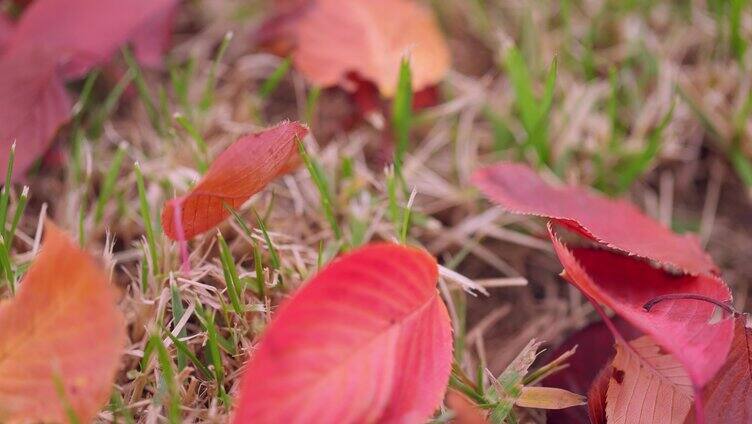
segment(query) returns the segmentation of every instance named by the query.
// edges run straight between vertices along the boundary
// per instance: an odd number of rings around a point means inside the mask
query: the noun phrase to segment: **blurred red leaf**
[[[0,170],[5,173],[11,145],[17,141],[14,172],[17,175],[29,168],[49,147],[53,138],[59,127],[69,120],[72,104],[63,82],[58,74],[53,58],[40,52],[31,50],[0,60]]]
[[[176,0],[36,0],[23,12],[8,46],[8,55],[31,49],[42,50],[55,57],[64,78],[74,78],[82,76],[94,66],[108,60],[122,44],[136,36],[139,28],[176,4]]]
[[[330,422],[337,423],[376,422],[387,423],[426,421],[441,403],[448,380],[452,358],[451,325],[447,311],[436,289],[438,270],[435,260],[423,250],[393,244],[375,244],[338,258],[306,284],[281,308],[263,336],[246,369],[234,423]]]
[[[64,88],[65,80],[81,77],[94,66],[107,61],[120,46],[137,35],[136,31],[151,19],[172,8],[178,0],[36,0],[25,9],[14,29],[5,41],[0,60],[0,166],[4,171],[12,142],[17,142],[16,160],[14,176],[22,175],[36,159],[46,151],[59,127],[70,118],[71,102]]]
[[[10,18],[5,13],[0,11],[0,54],[2,54],[7,43],[14,29],[14,24]]]
[[[611,200],[578,187],[553,187],[545,182],[531,169],[523,164],[501,163],[479,170],[473,177],[473,182],[490,199],[511,212],[547,217],[569,227],[584,236],[626,253],[657,261],[662,264],[673,266],[691,274],[717,273],[718,269],[693,236],[680,236],[667,229],[657,222],[645,216],[629,203],[621,200]]]
[[[125,331],[123,318],[116,306],[115,294],[103,269],[60,230],[48,222],[45,226],[46,237],[40,253],[27,272],[15,297],[0,304],[0,326],[2,333],[0,340],[0,422],[68,422],[61,398],[55,387],[56,379],[63,386],[66,400],[81,422],[90,422],[109,397],[122,350],[125,343]]]
[[[488,424],[488,420],[486,418],[487,413],[480,408],[464,395],[453,389],[447,391],[446,400],[446,404],[452,411],[454,416],[450,422],[454,424]]]
[[[752,421],[752,331],[746,327],[747,316],[742,316],[736,319],[734,331],[734,336],[729,353],[724,364],[715,376],[705,387],[702,393],[703,401],[705,408],[705,420],[709,423],[748,423]],[[688,423],[695,422],[693,413],[688,419]]]
[[[229,216],[225,203],[232,208],[238,208],[254,194],[258,192],[274,179],[296,168],[301,163],[296,140],[304,138],[308,132],[308,128],[298,122],[284,122],[274,127],[240,138],[217,157],[204,176],[188,194],[171,200],[166,203],[162,213],[162,222],[165,234],[174,240],[181,240],[180,228],[175,224],[175,214],[178,207],[181,215],[183,238],[189,239],[216,226]]]
[[[418,91],[438,83],[448,70],[450,62],[448,47],[430,11],[416,2],[409,0],[384,0],[377,2],[369,0],[352,0],[345,2],[337,0],[319,0],[299,1],[284,1],[277,9],[278,14],[267,21],[259,32],[259,39],[278,54],[286,54],[291,48],[294,65],[310,82],[318,86],[327,87],[338,85],[352,92],[356,87],[351,83],[349,75],[353,74],[376,85],[383,96],[392,97],[396,90],[401,59],[406,53],[410,54],[414,90]]]
[[[642,308],[647,302],[661,295],[677,293],[687,293],[701,295],[722,302],[730,302],[731,296],[728,288],[718,277],[707,275],[694,276],[688,275],[675,276],[655,267],[642,260],[604,250],[585,248],[570,250],[560,241],[549,223],[551,239],[565,271],[564,277],[595,302],[606,305],[638,330],[653,337],[656,343],[674,356],[684,366],[696,387],[701,387],[710,380],[722,365],[729,349],[733,334],[733,321],[729,319],[712,322],[715,306],[709,303],[688,299],[657,303],[649,312]]]

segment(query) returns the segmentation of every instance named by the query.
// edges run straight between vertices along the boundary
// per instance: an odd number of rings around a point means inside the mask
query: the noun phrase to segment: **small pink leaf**
[[[171,200],[166,203],[162,213],[162,222],[165,234],[174,240],[189,239],[216,226],[230,215],[224,204],[233,208],[238,208],[254,194],[261,190],[274,179],[296,168],[301,163],[296,141],[305,137],[309,129],[298,122],[284,122],[274,127],[240,138],[217,157],[201,180],[188,194]],[[176,208],[180,208],[180,215],[182,219],[182,238],[179,229],[175,224]]]
[[[447,384],[452,358],[451,326],[447,311],[436,289],[438,270],[435,260],[423,250],[393,244],[375,244],[338,258],[317,275],[283,306],[267,329],[245,372],[234,423],[275,423],[304,422],[358,423],[365,422],[396,423],[426,421],[440,404]]]
[[[473,182],[490,199],[511,212],[547,217],[576,230],[584,236],[626,253],[654,260],[660,263],[670,265],[692,274],[717,273],[718,269],[693,236],[680,236],[639,212],[635,207],[625,201],[608,199],[578,187],[553,187],[545,182],[527,166],[510,163],[502,163],[479,170],[473,177]]]
[[[710,380],[722,365],[729,349],[733,334],[733,322],[730,318],[712,322],[715,306],[706,302],[686,299],[658,303],[648,312],[643,307],[647,302],[661,295],[676,293],[688,293],[700,295],[722,302],[728,302],[731,298],[728,287],[717,277],[709,275],[692,276],[688,275],[677,276],[655,268],[645,261],[604,250],[584,248],[569,250],[558,238],[549,224],[550,235],[559,259],[565,269],[565,278],[577,287],[595,302],[606,305],[638,330],[653,337],[656,343],[675,356],[678,361],[683,364],[696,387],[701,387]]]

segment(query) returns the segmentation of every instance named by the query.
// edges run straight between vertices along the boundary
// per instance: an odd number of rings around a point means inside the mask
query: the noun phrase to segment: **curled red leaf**
[[[674,356],[685,368],[695,387],[701,387],[709,381],[723,364],[733,336],[733,321],[729,319],[714,320],[715,306],[709,303],[688,299],[657,303],[649,312],[642,307],[647,302],[659,296],[672,293],[688,293],[700,295],[722,302],[731,301],[731,295],[727,286],[717,277],[710,275],[672,275],[642,260],[605,250],[582,248],[571,250],[560,241],[549,223],[550,236],[565,271],[564,277],[577,287],[593,301],[607,306],[634,327],[653,338],[658,345]]]
[[[488,198],[511,212],[534,215],[549,218],[569,227],[585,237],[626,253],[653,260],[665,265],[672,266],[691,274],[718,273],[718,269],[709,256],[703,251],[695,237],[678,235],[644,215],[628,202],[608,199],[578,187],[554,187],[546,183],[528,166],[511,163],[502,163],[479,170],[473,177],[473,182]]]
[[[438,272],[436,261],[423,250],[392,244],[378,244],[365,247],[335,260],[305,285],[282,307],[264,334],[246,369],[234,423],[328,422],[337,423],[379,422],[383,423],[424,422],[441,403],[448,379],[452,360],[452,340],[449,316],[436,288]]]
[[[238,208],[254,194],[258,192],[274,179],[296,168],[301,163],[296,141],[305,137],[308,132],[307,127],[297,122],[284,122],[274,127],[240,138],[217,157],[204,176],[188,194],[171,200],[166,203],[162,213],[162,221],[165,234],[174,240],[189,239],[216,226],[230,215],[226,207]],[[179,208],[183,233],[181,238],[179,225],[175,225],[176,219],[176,208]]]

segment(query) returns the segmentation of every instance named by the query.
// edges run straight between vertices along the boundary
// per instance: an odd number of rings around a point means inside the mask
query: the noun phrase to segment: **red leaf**
[[[474,184],[484,192],[487,197],[511,212],[547,217],[576,230],[584,236],[626,253],[654,260],[660,263],[670,265],[692,274],[717,273],[718,269],[693,236],[683,236],[677,235],[641,213],[633,206],[625,201],[608,199],[577,187],[552,187],[545,182],[527,166],[510,163],[501,163],[478,171],[473,177]]]
[[[64,85],[56,70],[56,66],[52,58],[39,52],[28,51],[0,61],[0,168],[4,174],[12,143],[17,142],[14,170],[14,175],[18,175],[30,167],[49,147],[57,130],[69,119],[72,104]]]
[[[2,54],[6,45],[10,38],[14,29],[14,24],[10,18],[4,12],[0,12],[0,54]]]
[[[55,386],[56,379],[63,386],[65,399],[81,422],[90,423],[109,397],[125,339],[124,320],[116,305],[116,295],[103,269],[60,230],[48,222],[45,226],[45,241],[38,256],[26,274],[15,297],[0,304],[0,326],[2,333],[0,340],[0,422],[68,422],[63,402]]]
[[[450,60],[448,47],[430,11],[412,0],[384,0],[377,2],[370,0],[311,0],[307,1],[287,1],[278,9],[280,13],[272,18],[261,28],[260,37],[267,46],[271,46],[279,53],[284,53],[286,49],[292,49],[294,66],[312,83],[325,87],[338,85],[348,89],[355,88],[348,84],[349,75],[354,74],[375,84],[383,96],[392,97],[396,90],[401,60],[406,53],[410,55],[414,90],[419,91],[440,81],[449,68]]]
[[[132,38],[132,42],[135,56],[139,63],[145,66],[153,68],[159,68],[162,66],[164,53],[169,49],[175,19],[177,14],[177,9],[174,5],[168,7],[156,14],[138,28]]]
[[[359,249],[336,260],[317,275],[282,307],[266,331],[246,370],[234,423],[332,422],[336,423],[381,422],[379,423],[424,422],[440,404],[447,384],[452,358],[451,326],[447,311],[436,289],[438,269],[435,260],[423,250],[393,244],[376,244]]]
[[[746,317],[742,317],[736,319],[733,339],[730,351],[723,366],[713,379],[705,387],[702,395],[705,408],[705,420],[709,423],[748,423],[752,421],[752,331],[745,326]],[[693,416],[686,422],[694,422]]]
[[[135,36],[141,25],[176,4],[176,0],[90,0],[35,0],[23,13],[8,47],[8,54],[31,49],[43,49],[55,57],[62,69],[62,77],[73,78],[83,75],[93,66],[107,61],[123,43]]]
[[[171,200],[166,203],[162,213],[162,221],[165,234],[174,240],[181,240],[179,227],[174,224],[176,208],[180,207],[183,235],[185,239],[191,238],[216,226],[230,215],[224,204],[237,209],[254,194],[258,192],[274,179],[296,168],[300,162],[296,140],[304,138],[308,132],[307,127],[297,122],[284,122],[272,128],[240,138],[217,157],[201,180],[188,194]]]
[[[118,47],[130,39],[143,24],[177,4],[175,0],[37,0],[25,9],[13,32],[7,39],[3,39],[2,30],[4,24],[0,23],[0,85],[0,166],[4,170],[11,144],[17,142],[14,176],[22,175],[49,147],[58,128],[70,118],[71,104],[64,86],[64,80],[81,77],[94,66],[108,60]]]
[[[673,355],[683,364],[696,387],[701,387],[711,379],[721,366],[728,352],[733,333],[733,321],[727,318],[716,323],[710,322],[716,308],[712,304],[695,300],[680,300],[658,303],[648,312],[642,307],[645,303],[661,295],[676,293],[690,293],[706,296],[721,302],[728,302],[732,298],[727,287],[718,277],[708,275],[694,276],[688,275],[674,276],[641,260],[608,251],[583,248],[570,251],[557,237],[549,223],[549,231],[557,254],[565,270],[565,278],[577,287],[595,302],[606,305],[637,329],[654,338],[657,344]]]

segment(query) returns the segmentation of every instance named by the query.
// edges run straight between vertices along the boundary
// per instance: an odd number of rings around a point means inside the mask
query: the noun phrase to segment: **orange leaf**
[[[456,390],[451,389],[447,391],[446,404],[452,411],[454,416],[451,422],[454,424],[488,424],[486,417],[487,414],[464,395]]]
[[[365,247],[337,259],[312,279],[288,303],[284,304],[266,331],[245,372],[234,423],[274,423],[303,422],[346,423],[377,422],[384,423],[423,422],[440,406],[447,384],[452,360],[451,326],[447,310],[436,289],[438,271],[436,261],[423,250],[392,244],[378,244]]]
[[[20,289],[16,297],[0,304],[0,328],[3,332],[0,341],[0,422],[66,422],[64,403],[55,388],[55,380],[64,386],[65,399],[81,422],[91,422],[110,394],[125,339],[123,318],[116,307],[115,294],[104,272],[89,255],[82,251],[60,230],[48,222],[46,226],[46,238],[39,255],[20,284]]]
[[[175,213],[178,206],[182,221],[183,238],[189,239],[216,226],[230,215],[224,204],[237,209],[254,194],[258,192],[274,179],[294,169],[300,164],[300,160],[296,140],[301,139],[308,133],[307,127],[297,122],[284,122],[276,126],[257,133],[242,137],[218,156],[202,179],[188,194],[168,201],[163,209],[162,221],[165,234],[174,240],[181,240],[180,229],[175,224]]]
[[[669,424],[682,424],[692,405],[693,393],[692,384],[682,365],[671,355],[662,351],[648,335],[629,342],[635,352],[617,342],[617,353],[614,359],[606,397],[606,415],[608,424],[644,423]]]
[[[297,7],[291,12],[287,1],[281,9],[283,15],[274,17],[262,29],[261,37],[273,45],[293,45],[293,64],[313,84],[326,87],[338,85],[352,89],[350,79],[352,75],[374,83],[384,97],[391,97],[395,94],[401,59],[406,53],[410,55],[413,78],[413,87],[415,92],[439,82],[447,72],[450,62],[448,47],[430,11],[417,3],[409,0],[383,0],[378,2],[371,0],[311,0],[304,6]]]

